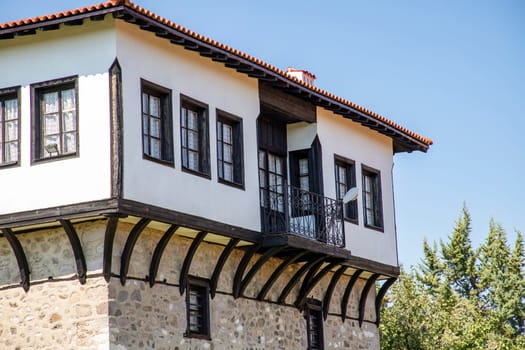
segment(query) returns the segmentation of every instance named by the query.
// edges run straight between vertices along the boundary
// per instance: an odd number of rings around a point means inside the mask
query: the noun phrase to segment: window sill
[[[153,157],[150,156],[146,154],[143,154],[143,159],[147,160],[167,166],[174,168],[175,168],[174,163],[173,161],[169,161]]]
[[[14,162],[10,162],[4,163],[0,163],[0,169],[14,167],[20,166],[20,162],[18,161]]]
[[[210,335],[197,333],[190,332],[187,331],[182,335],[186,338],[192,338],[211,341],[212,339]]]
[[[240,189],[244,191],[245,189],[244,183],[240,184],[240,183],[231,182],[220,178],[218,178],[218,182],[225,185],[236,188]]]
[[[358,219],[355,219],[344,217],[344,221],[352,224],[359,225],[359,223]]]
[[[70,158],[78,158],[79,156],[78,152],[74,152],[76,153],[72,153],[57,155],[57,156],[41,158],[33,159],[31,163],[31,165],[33,165],[43,163],[58,161],[63,160]]]
[[[211,175],[208,173],[201,172],[194,170],[188,168],[183,166],[182,169],[182,171],[190,174],[205,178],[211,180]]]
[[[384,232],[384,228],[383,227],[375,226],[367,224],[363,225],[367,228],[377,231],[382,232]]]

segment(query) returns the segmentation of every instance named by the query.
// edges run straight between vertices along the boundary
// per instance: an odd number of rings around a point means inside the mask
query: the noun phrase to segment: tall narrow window
[[[262,150],[259,150],[259,172],[261,207],[284,213],[284,195],[285,191],[284,184],[285,179],[284,158]]]
[[[146,81],[142,79],[142,104],[142,111],[143,153],[146,158],[173,164],[173,147],[171,103],[171,91],[167,89]]]
[[[217,159],[218,175],[219,181],[224,183],[242,186],[244,182],[243,175],[242,120],[224,112],[217,111]]]
[[[337,199],[341,200],[348,190],[356,186],[355,173],[355,163],[348,159],[339,156],[335,156],[335,171],[336,193]],[[344,205],[344,218],[349,221],[358,224],[357,200],[354,200]]]
[[[379,171],[366,167],[362,167],[363,189],[363,205],[365,225],[374,228],[381,230],[383,229],[382,200],[381,202],[381,184]]]
[[[34,117],[34,147],[33,158],[36,160],[72,155],[76,155],[78,151],[78,114],[77,81],[76,77],[71,77],[33,85],[33,95],[36,99],[34,103],[35,110]]]
[[[182,165],[183,169],[210,178],[209,148],[208,113],[208,106],[187,97],[181,96],[181,141]]]
[[[20,115],[19,111],[18,88],[0,90],[0,166],[17,164],[19,160],[19,121]]]
[[[307,325],[308,350],[320,350],[324,349],[323,328],[322,308],[320,302],[316,300],[312,300],[307,303],[305,308]]]
[[[187,318],[187,328],[185,336],[190,337],[207,338],[208,340],[210,336],[209,295],[209,281],[207,280],[195,277],[189,277],[187,294],[186,296]]]

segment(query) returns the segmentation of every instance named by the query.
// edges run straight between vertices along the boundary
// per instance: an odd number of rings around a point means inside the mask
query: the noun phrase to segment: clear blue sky
[[[317,75],[317,85],[381,114],[416,132],[433,139],[435,143],[427,153],[399,154],[395,156],[395,191],[398,240],[400,261],[407,267],[420,261],[423,237],[433,240],[446,239],[459,215],[463,202],[467,203],[473,218],[473,240],[476,245],[486,236],[490,217],[503,224],[513,242],[516,230],[525,232],[525,0],[410,1],[402,0],[352,1],[257,1],[235,0],[211,1],[181,0],[175,1],[135,0],[139,5],[196,31],[260,58],[283,69],[289,66],[308,70]],[[95,3],[89,0],[26,0],[22,1],[0,0],[0,22],[40,15]]]

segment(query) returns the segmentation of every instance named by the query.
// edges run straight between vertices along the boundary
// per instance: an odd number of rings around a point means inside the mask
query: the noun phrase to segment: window
[[[224,112],[217,111],[217,155],[218,177],[220,182],[242,186],[244,181],[243,175],[242,120]]]
[[[145,158],[165,162],[169,164],[173,164],[173,147],[172,124],[171,101],[171,91],[167,89],[141,79],[142,107],[142,126],[143,154]]]
[[[363,189],[363,205],[365,225],[374,228],[381,230],[383,229],[382,204],[381,197],[381,188],[380,175],[379,171],[366,167],[362,167]]]
[[[77,81],[76,77],[70,77],[48,82],[36,84],[32,86],[33,95],[35,99],[33,119],[35,127],[33,128],[34,142],[34,149],[33,158],[37,160],[53,158],[72,155],[76,155],[78,151],[78,112]]]
[[[324,349],[323,329],[322,308],[321,302],[316,300],[310,300],[306,305],[305,310],[306,314],[307,328],[308,350],[320,350]]]
[[[348,190],[356,186],[355,171],[355,163],[348,159],[339,156],[335,156],[335,172],[336,194],[337,199],[341,200]],[[344,218],[347,220],[356,224],[358,223],[357,200],[354,200],[344,205]]]
[[[187,328],[185,336],[190,337],[205,338],[210,339],[210,326],[209,303],[209,281],[205,279],[194,277],[189,277],[188,283],[188,287],[186,295],[187,323]]]
[[[19,117],[20,119],[19,107],[18,88],[0,89],[0,166],[17,164],[19,160]]]
[[[259,150],[259,170],[260,192],[261,207],[284,213],[284,183],[285,179],[284,158],[262,150]]]
[[[208,112],[208,107],[204,104],[184,96],[181,96],[181,139],[182,169],[210,178],[209,149]]]

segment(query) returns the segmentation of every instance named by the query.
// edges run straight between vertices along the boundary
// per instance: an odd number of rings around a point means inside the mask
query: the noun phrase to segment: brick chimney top
[[[286,70],[286,74],[292,77],[294,77],[309,85],[314,85],[314,80],[315,82],[316,77],[314,74],[309,72],[305,70],[296,69],[292,67],[288,67]]]

